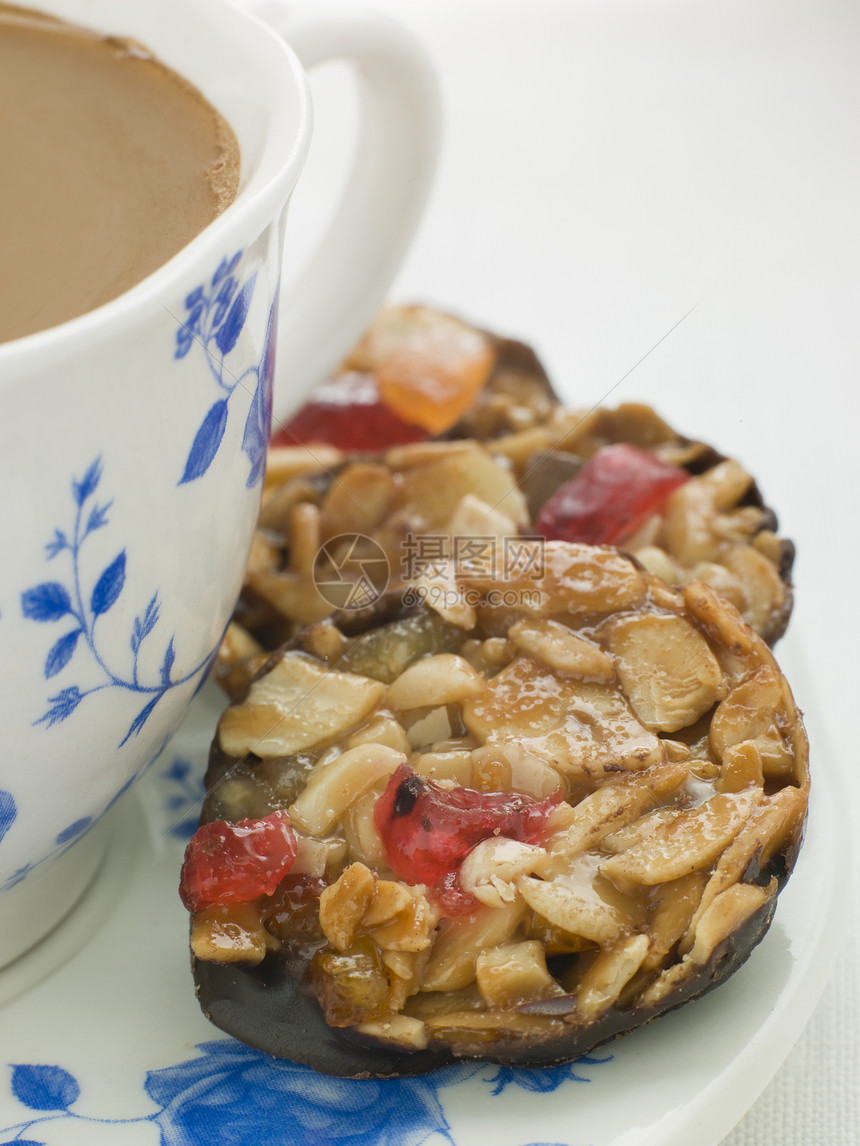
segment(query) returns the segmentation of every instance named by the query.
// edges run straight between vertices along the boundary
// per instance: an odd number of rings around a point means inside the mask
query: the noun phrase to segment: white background
[[[778,654],[808,713],[816,784],[844,783],[857,825],[860,796],[857,723],[858,545],[858,298],[860,172],[856,138],[860,103],[860,8],[839,0],[730,0],[720,3],[666,0],[381,0],[375,5],[415,31],[436,64],[444,98],[445,130],[441,162],[421,229],[389,297],[430,303],[535,346],[558,389],[577,407],[635,399],[651,402],[678,430],[707,440],[750,467],[797,548],[795,618]],[[833,959],[819,973],[832,980],[811,1023],[769,1088],[726,1141],[726,1146],[857,1146],[858,1124],[858,939],[856,922],[832,940]],[[306,250],[332,201],[342,168],[345,77],[325,68],[313,79],[318,126],[309,168],[291,214],[293,251]],[[856,896],[848,855],[830,877],[839,884],[848,910]]]

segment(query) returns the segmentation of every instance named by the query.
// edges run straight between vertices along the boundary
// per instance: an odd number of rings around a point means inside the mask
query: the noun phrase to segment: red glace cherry
[[[690,479],[683,469],[665,462],[653,454],[626,443],[618,443],[601,448],[574,478],[562,485],[542,506],[535,529],[549,540],[616,545],[634,533],[661,507],[672,491]]]
[[[534,844],[542,838],[549,814],[562,797],[561,789],[540,801],[518,793],[488,793],[466,788],[444,789],[417,774],[407,764],[400,764],[374,808],[374,821],[383,843],[384,858],[394,872],[407,883],[433,885],[458,867],[470,850],[478,843],[493,836],[500,836]]]
[[[183,903],[189,911],[198,911],[215,904],[247,902],[263,895],[271,895],[292,866],[297,855],[297,840],[286,811],[278,810],[260,819],[242,819],[235,823],[222,820],[210,822],[198,828],[187,847],[181,873],[179,893]]]
[[[348,452],[379,451],[391,446],[419,441],[428,437],[428,431],[420,426],[407,422],[382,400],[378,382],[372,373],[350,372],[324,382],[317,386],[308,401],[281,430],[273,435],[272,446],[287,446],[299,444],[326,443]]]

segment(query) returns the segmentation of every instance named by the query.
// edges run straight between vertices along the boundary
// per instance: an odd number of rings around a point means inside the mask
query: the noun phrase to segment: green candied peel
[[[341,670],[347,670],[390,684],[410,665],[421,657],[460,650],[466,636],[463,630],[445,621],[436,613],[428,609],[424,609],[374,629],[355,639],[340,659],[337,666]]]

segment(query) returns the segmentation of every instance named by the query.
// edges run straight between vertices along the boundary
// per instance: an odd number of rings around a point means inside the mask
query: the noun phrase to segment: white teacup
[[[68,323],[0,346],[0,866],[0,966],[29,948],[73,906],[95,871],[105,845],[93,828],[163,747],[207,673],[237,597],[258,508],[271,410],[276,341],[281,396],[288,407],[347,350],[370,319],[393,276],[420,214],[435,158],[438,131],[435,83],[422,51],[399,29],[354,9],[292,9],[270,0],[264,14],[290,41],[307,67],[337,57],[354,62],[363,85],[361,137],[347,193],[315,257],[296,277],[288,266],[278,302],[285,211],[309,148],[312,115],[305,75],[293,50],[262,20],[226,0],[39,0],[38,9],[99,30],[136,39],[199,88],[231,125],[240,143],[243,176],[236,202],[168,263],[123,296]]]

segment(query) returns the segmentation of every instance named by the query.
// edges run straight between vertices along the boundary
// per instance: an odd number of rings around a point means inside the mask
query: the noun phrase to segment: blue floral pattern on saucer
[[[75,1076],[58,1065],[11,1064],[11,1090],[30,1116],[1,1130],[2,1146],[41,1146],[39,1126],[65,1119],[105,1125],[151,1122],[159,1128],[161,1146],[193,1146],[204,1141],[212,1146],[336,1146],[419,1146],[433,1136],[458,1146],[438,1092],[478,1075],[494,1097],[511,1085],[546,1094],[564,1085],[589,1083],[582,1069],[608,1063],[612,1057],[584,1056],[573,1063],[541,1070],[500,1068],[463,1063],[420,1077],[383,1080],[348,1080],[320,1075],[309,1067],[270,1057],[230,1038],[198,1044],[199,1056],[146,1074],[143,1089],[159,1109],[147,1115],[130,1119],[101,1118],[74,1111],[82,1090]],[[523,1146],[560,1146],[552,1143],[534,1141]]]
[[[199,818],[205,795],[205,787],[202,775],[196,772],[193,762],[186,757],[180,755],[172,758],[159,772],[165,789],[163,809],[167,835],[184,842],[189,840],[198,826]]]
[[[0,843],[17,817],[17,807],[14,798],[10,792],[0,789]]]

